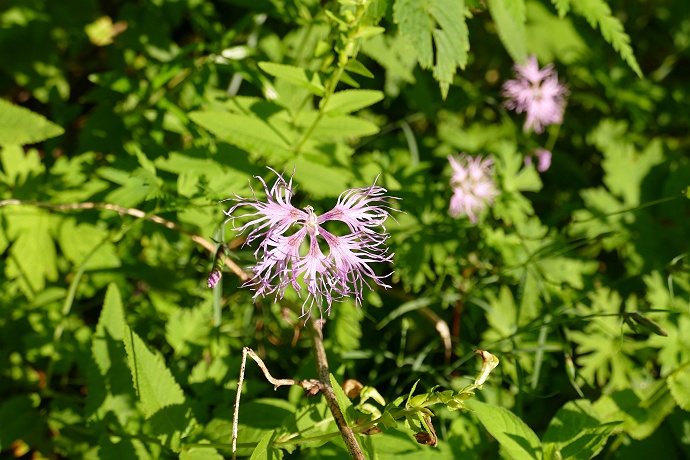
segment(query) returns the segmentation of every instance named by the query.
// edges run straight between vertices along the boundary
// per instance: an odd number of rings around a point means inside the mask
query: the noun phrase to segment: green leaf
[[[280,450],[271,447],[272,440],[276,435],[276,431],[271,431],[264,436],[258,444],[251,455],[250,460],[279,460],[283,458],[283,452]]]
[[[338,404],[343,414],[348,425],[352,424],[351,412],[352,408],[352,402],[345,394],[342,388],[334,376],[330,373],[330,382],[332,386],[335,393]]]
[[[431,32],[433,28],[434,24],[432,20],[427,13],[424,7],[425,2],[421,0],[397,0],[394,5],[393,10],[393,17],[395,22],[399,25],[400,33],[408,39],[415,49],[421,68],[430,68],[433,63],[433,52]]]
[[[457,67],[464,68],[467,62],[469,47],[468,29],[465,20],[465,6],[463,0],[438,0],[434,2],[429,2],[422,0],[396,0],[393,11],[395,22],[399,24],[400,33],[410,41],[416,52],[421,68],[429,68],[434,67],[434,77],[439,83],[443,99],[445,99]],[[434,60],[432,38],[436,46],[436,55]]]
[[[127,366],[125,346],[123,342],[125,325],[124,312],[120,292],[115,284],[110,284],[107,290],[98,323],[92,339],[91,350],[94,365],[88,369],[87,380],[89,390],[86,399],[86,413],[88,418],[96,420],[104,420],[108,412],[113,412],[123,427],[135,411],[134,400],[136,395],[132,385],[131,375]]]
[[[379,127],[375,124],[369,121],[354,116],[346,115],[336,115],[334,116],[325,116],[320,119],[312,133],[312,137],[318,139],[341,139],[362,137],[372,135],[379,132]],[[312,112],[303,115],[298,121],[297,125],[302,128],[308,128],[313,124],[318,114]]]
[[[268,122],[257,117],[219,112],[193,112],[189,114],[190,119],[218,137],[251,153],[282,158],[289,158],[292,154],[290,147],[290,139],[286,138],[281,131],[272,126]]]
[[[671,413],[676,406],[676,402],[668,388],[666,380],[659,380],[651,384],[639,394],[628,388],[602,397],[594,403],[593,408],[600,414],[603,420],[623,420],[623,430],[629,434],[633,439],[640,440],[646,438],[656,431],[667,415]]]
[[[356,111],[374,104],[383,99],[384,95],[382,92],[373,90],[356,90],[352,89],[334,93],[328,101],[323,109],[324,113],[336,115],[344,115]]]
[[[687,363],[680,368],[672,373],[667,379],[667,384],[670,391],[678,405],[685,411],[690,411],[690,363]]]
[[[58,136],[64,133],[63,128],[49,121],[44,117],[27,109],[12,104],[3,99],[0,99],[0,146],[13,145],[25,145],[40,142],[50,138]]]
[[[187,450],[183,450],[180,455],[180,460],[222,460],[225,458],[221,455],[220,455],[216,449],[212,447],[193,447]]]
[[[17,187],[26,183],[27,179],[33,176],[38,176],[45,173],[45,167],[37,151],[33,149],[26,153],[20,145],[8,145],[0,150],[0,159],[3,171],[0,171],[0,175],[4,170],[4,176],[3,181],[12,187]]]
[[[567,402],[557,413],[551,421],[543,439],[545,450],[552,449],[560,453],[560,458],[576,460],[593,458],[602,450],[609,436],[623,423],[618,421],[605,423],[594,409],[589,400],[581,399]]]
[[[310,76],[304,69],[297,67],[288,65],[269,62],[259,62],[258,65],[263,71],[275,77],[280,78],[306,89],[317,96],[324,96],[325,90],[319,79],[318,73],[312,71]]]
[[[208,302],[192,309],[182,308],[175,309],[171,315],[166,325],[166,338],[168,342],[173,348],[176,354],[187,355],[190,351],[192,346],[202,347],[208,343],[208,338],[211,334],[211,304]]]
[[[498,35],[506,49],[515,62],[523,63],[527,55],[525,26],[526,16],[525,0],[488,0],[487,4],[497,30]]]
[[[130,369],[136,391],[139,396],[140,406],[145,417],[149,419],[152,430],[164,445],[177,452],[181,445],[181,439],[186,436],[195,422],[190,408],[188,408],[182,390],[163,361],[162,357],[151,352],[135,332],[125,325],[124,330],[124,342]]]
[[[51,236],[57,217],[43,210],[24,206],[18,213],[7,213],[8,228],[7,234],[10,241],[14,240],[10,250],[10,255],[6,267],[6,276],[10,279],[19,278],[22,288],[28,290],[27,294],[43,290],[47,280],[55,281],[58,275],[57,264],[57,255],[54,242]]]
[[[587,19],[590,25],[594,28],[599,28],[604,38],[621,56],[635,73],[642,79],[643,75],[632,49],[630,45],[630,37],[625,33],[623,25],[619,19],[613,15],[609,6],[605,0],[572,0],[573,10]]]
[[[78,266],[86,262],[86,269],[91,270],[112,268],[121,266],[121,261],[117,255],[115,245],[108,241],[109,234],[107,230],[90,224],[84,223],[78,224],[74,218],[65,218],[61,223],[57,237],[60,248],[65,256],[74,264]],[[87,261],[86,256],[90,256]]]
[[[330,315],[333,319],[334,323],[335,342],[342,351],[351,351],[358,350],[360,345],[360,339],[362,335],[361,322],[363,316],[362,309],[357,307],[350,302],[345,302],[340,305],[338,309],[334,311],[335,315]]]
[[[40,444],[46,442],[41,439],[48,435],[44,418],[39,410],[38,406],[40,399],[35,395],[20,394],[4,398],[0,406],[0,427],[0,451],[5,451],[11,448],[12,444],[17,440],[21,440],[27,443],[33,447],[41,447]]]
[[[542,460],[542,448],[538,437],[524,422],[514,414],[504,408],[480,402],[476,400],[469,400],[464,403],[474,413],[490,434],[494,437],[513,460]]]
[[[185,398],[182,390],[164,363],[162,357],[151,352],[135,332],[125,325],[123,338],[126,349],[128,361],[135,388],[140,399],[144,415],[148,418],[166,407],[185,403]]]
[[[558,12],[559,16],[559,17],[563,18],[568,12],[570,8],[570,0],[552,0],[552,2],[555,6]]]

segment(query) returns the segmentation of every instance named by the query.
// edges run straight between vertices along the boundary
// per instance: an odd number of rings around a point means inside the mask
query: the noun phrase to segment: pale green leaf
[[[115,246],[108,240],[109,232],[105,229],[86,223],[77,224],[75,218],[67,218],[62,221],[58,231],[57,240],[64,255],[77,267],[86,262],[85,269],[92,270],[119,267],[121,262],[116,252]]]
[[[542,460],[542,448],[538,437],[520,418],[505,408],[484,403],[474,400],[469,400],[464,403],[477,417],[487,430],[501,445],[513,460]]]
[[[354,138],[362,137],[375,134],[379,132],[378,126],[371,122],[355,116],[347,115],[324,116],[317,121],[318,114],[314,112],[304,113],[295,124],[302,129],[308,129],[316,122],[316,126],[312,133],[312,138],[327,140]]]
[[[543,62],[552,62],[556,59],[566,65],[574,64],[589,52],[589,48],[573,24],[570,18],[560,17],[553,14],[550,8],[541,3],[531,1],[526,3],[527,9],[526,35],[530,53],[536,54]],[[553,40],[554,36],[558,36],[558,40]]]
[[[0,161],[2,165],[2,170],[0,174],[4,173],[3,181],[9,185],[15,187],[24,184],[29,176],[39,176],[45,172],[45,168],[37,151],[33,149],[25,153],[23,148],[19,145],[7,145],[0,149]]]
[[[191,350],[190,346],[203,346],[208,342],[208,338],[211,333],[211,304],[208,302],[192,309],[184,308],[178,308],[174,310],[166,324],[166,338],[168,342],[173,348],[176,354],[188,354]]]
[[[570,8],[570,0],[552,0],[552,2],[555,6],[558,12],[559,16],[559,17],[563,18],[568,12]]]
[[[318,96],[323,96],[325,92],[324,88],[320,81],[318,74],[314,72],[308,72],[301,68],[289,65],[267,62],[259,62],[258,65],[263,71],[275,77],[283,79],[308,90]]]
[[[57,217],[41,209],[26,207],[19,212],[10,214],[6,213],[8,224],[7,237],[14,241],[9,251],[9,256],[6,267],[6,274],[9,279],[19,279],[23,288],[27,289],[31,292],[37,292],[43,290],[47,280],[55,281],[58,275],[57,266],[57,255],[54,242],[51,234],[55,228]]]
[[[324,163],[324,156],[316,153],[306,153],[296,158],[294,164],[303,179],[300,182],[300,188],[315,196],[337,196],[348,188],[348,184],[352,177],[351,173],[340,168]]]
[[[399,94],[400,86],[403,82],[408,83],[414,83],[415,79],[412,72],[417,62],[414,50],[404,37],[398,35],[394,36],[376,36],[366,41],[362,46],[362,53],[370,57],[385,69],[385,92],[390,95],[394,96]]]
[[[372,105],[383,99],[384,95],[382,92],[374,90],[357,90],[351,89],[334,93],[324,106],[323,112],[328,114],[337,115],[342,115],[350,113]]]
[[[193,447],[187,450],[183,450],[180,455],[180,460],[222,460],[225,458],[221,455],[220,455],[216,449],[212,447]]]
[[[27,109],[12,104],[3,99],[0,99],[0,146],[13,145],[23,145],[35,143],[63,134],[64,130],[63,128],[49,121],[44,117]]]
[[[526,16],[525,0],[488,0],[487,4],[498,33],[500,39],[508,52],[514,61],[522,63],[525,59],[527,55],[525,26]]]
[[[613,15],[609,5],[605,0],[571,0],[574,11],[586,18],[590,25],[594,28],[599,28],[603,37],[621,56],[635,73],[641,78],[643,75],[641,70],[630,45],[630,37],[625,33],[623,25],[619,19]]]
[[[687,363],[680,368],[672,373],[667,379],[667,384],[670,391],[678,405],[685,411],[690,411],[690,363]]]
[[[263,120],[256,117],[220,112],[193,112],[189,114],[190,119],[215,135],[220,139],[237,146],[251,153],[269,156],[277,156],[283,158],[291,156],[290,144],[291,140],[284,136],[280,131]]]

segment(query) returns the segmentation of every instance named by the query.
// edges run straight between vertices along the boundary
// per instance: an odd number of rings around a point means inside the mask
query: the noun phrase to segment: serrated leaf
[[[526,18],[526,9],[524,0],[488,0],[487,4],[493,20],[495,24],[498,35],[506,49],[514,61],[522,63],[527,56],[525,24]]]
[[[314,94],[318,96],[323,96],[326,91],[321,83],[317,73],[313,72],[309,75],[304,69],[294,66],[269,62],[259,62],[258,65],[263,71],[275,77],[280,78],[306,89]]]
[[[124,341],[127,358],[135,389],[139,397],[140,407],[144,415],[149,421],[152,431],[162,443],[174,451],[179,451],[181,446],[181,439],[186,436],[195,422],[191,409],[187,406],[183,391],[172,375],[170,371],[165,365],[161,356],[150,351],[141,339],[132,329],[124,325]]]
[[[433,52],[431,32],[434,24],[424,8],[424,2],[420,0],[397,0],[394,5],[393,10],[393,16],[394,20],[399,26],[401,34],[409,39],[415,50],[421,67],[424,68],[430,68],[433,63]]]
[[[536,434],[517,416],[505,408],[484,403],[474,400],[464,402],[474,413],[487,430],[501,445],[513,460],[541,460],[543,455],[540,441]]]
[[[362,76],[369,78],[374,78],[374,74],[368,69],[359,61],[355,59],[350,59],[346,65],[345,69]]]
[[[687,363],[667,377],[667,384],[670,391],[678,405],[685,411],[690,411],[690,363]]]
[[[129,418],[135,411],[134,403],[136,397],[127,365],[125,348],[123,343],[125,322],[124,313],[120,292],[115,284],[110,284],[107,290],[98,323],[92,339],[91,350],[94,365],[88,369],[87,379],[88,389],[86,401],[86,413],[88,418],[96,420],[104,420],[108,412],[113,412],[120,423],[124,426]]]
[[[464,1],[452,0],[438,0],[434,2],[429,2],[422,0],[396,0],[394,7],[394,21],[399,24],[400,33],[410,41],[416,52],[421,68],[428,68],[434,66],[434,77],[439,83],[443,98],[445,99],[457,67],[464,68],[467,62],[469,47],[468,31],[465,20],[465,8]],[[436,46],[436,55],[434,60],[432,39]]]
[[[265,121],[256,117],[220,112],[193,112],[189,114],[190,119],[218,137],[251,153],[259,154],[267,156],[277,156],[281,158],[289,158],[292,154],[288,138]]]
[[[342,115],[350,113],[372,105],[383,99],[384,95],[382,92],[374,90],[359,90],[351,89],[334,93],[323,108],[323,112],[332,115]]]
[[[552,2],[556,8],[557,12],[558,10],[559,17],[563,18],[568,12],[570,8],[570,0],[552,0]]]
[[[64,133],[63,128],[51,122],[41,115],[19,106],[10,103],[3,99],[0,99],[0,146],[13,145],[25,145],[40,142],[50,138],[58,136]]]
[[[184,404],[185,398],[182,389],[173,377],[170,371],[165,365],[161,356],[151,352],[135,332],[125,325],[123,337],[129,365],[135,388],[140,399],[142,410],[146,418],[149,418],[166,407]]]
[[[603,0],[572,0],[572,6],[574,11],[586,18],[592,28],[599,28],[604,39],[613,46],[634,72],[642,79],[643,75],[632,49],[630,45],[630,37],[625,33],[623,25],[619,19],[613,15],[609,5]]]

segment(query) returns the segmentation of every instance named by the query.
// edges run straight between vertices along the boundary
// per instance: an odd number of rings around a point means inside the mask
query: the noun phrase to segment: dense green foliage
[[[0,7],[0,355],[0,455],[31,458],[229,458],[233,410],[243,346],[254,348],[276,378],[308,379],[316,376],[301,312],[302,300],[289,289],[283,300],[253,299],[239,268],[254,264],[254,250],[224,222],[229,198],[264,194],[254,175],[276,180],[269,168],[293,173],[298,187],[294,205],[328,211],[344,190],[378,183],[396,197],[394,218],[387,222],[394,263],[377,271],[393,270],[391,289],[367,291],[361,308],[350,299],[335,304],[323,330],[334,380],[356,379],[365,386],[358,397],[336,392],[349,424],[357,428],[366,458],[605,458],[690,458],[690,224],[689,87],[685,70],[690,63],[690,7],[684,1],[528,0],[305,0],[5,0]],[[254,458],[348,458],[322,396],[307,400],[299,387],[273,389],[251,360],[248,364],[239,422],[239,455]],[[522,130],[524,117],[502,106],[501,85],[528,55],[536,55],[542,65],[553,62],[570,93],[563,123],[538,134]],[[448,215],[450,167],[447,156],[459,152],[492,157],[499,196],[477,223]],[[209,290],[205,282],[221,242],[229,248],[221,285]],[[501,360],[484,385],[473,385],[482,365],[474,350],[488,350]],[[553,151],[552,167],[543,173],[524,161],[537,147]],[[427,441],[434,428],[439,444]]]

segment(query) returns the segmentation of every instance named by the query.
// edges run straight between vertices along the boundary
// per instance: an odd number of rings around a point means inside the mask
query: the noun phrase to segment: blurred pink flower
[[[290,204],[293,195],[292,176],[288,182],[277,172],[277,180],[270,189],[261,177],[256,176],[262,183],[267,198],[263,202],[255,196],[251,199],[237,197],[237,203],[226,213],[230,219],[250,217],[250,221],[234,230],[242,232],[251,228],[245,244],[260,240],[254,255],[258,263],[251,268],[256,277],[244,284],[254,287],[255,297],[275,294],[276,299],[282,298],[287,287],[292,286],[301,297],[304,282],[307,293],[302,313],[310,314],[314,301],[322,312],[322,301],[326,302],[328,314],[333,301],[353,295],[357,305],[361,305],[364,286],[372,288],[370,281],[387,288],[384,279],[391,275],[378,276],[368,264],[376,262],[391,262],[394,254],[389,254],[385,243],[389,236],[385,231],[384,222],[389,216],[388,197],[384,188],[376,185],[348,190],[341,194],[334,208],[318,217],[311,206],[299,209]],[[336,235],[321,227],[326,221],[339,221],[345,223],[349,232],[342,236]],[[252,208],[253,212],[238,216],[231,216],[240,207]],[[308,237],[308,248],[301,249]]]
[[[536,57],[531,56],[524,65],[515,65],[516,79],[505,82],[503,86],[503,95],[509,99],[504,103],[508,109],[513,109],[518,113],[526,112],[527,116],[524,127],[525,132],[531,129],[538,133],[543,132],[545,126],[562,123],[568,89],[558,81],[557,73],[554,69],[552,63],[540,70]]]
[[[492,177],[492,159],[479,157],[474,158],[464,153],[459,156],[449,156],[448,159],[453,170],[450,184],[453,190],[453,195],[450,202],[449,214],[456,218],[463,214],[467,215],[471,222],[476,223],[478,219],[478,215],[483,209],[492,204],[494,198],[499,194]]]
[[[548,150],[542,148],[538,148],[531,153],[525,157],[524,162],[527,166],[531,165],[533,156],[537,158],[537,170],[540,172],[545,172],[550,168],[552,156],[552,153]]]

